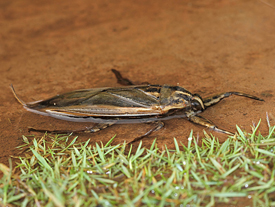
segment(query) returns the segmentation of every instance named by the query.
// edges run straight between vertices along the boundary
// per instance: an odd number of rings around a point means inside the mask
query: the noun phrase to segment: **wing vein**
[[[135,105],[136,106],[144,107],[145,108],[149,108],[150,106],[139,103],[132,100],[128,98],[124,97],[120,95],[109,92],[107,93],[109,94],[121,99],[121,100],[126,101],[129,103],[131,103]]]

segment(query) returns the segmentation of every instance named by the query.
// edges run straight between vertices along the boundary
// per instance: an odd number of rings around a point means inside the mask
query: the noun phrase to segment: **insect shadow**
[[[198,115],[200,113],[224,99],[232,95],[242,96],[260,101],[265,101],[258,97],[240,92],[226,92],[206,98],[202,98],[197,94],[193,94],[184,88],[179,86],[163,85],[150,85],[152,84],[135,85],[128,78],[123,78],[119,71],[112,69],[112,71],[115,75],[118,83],[125,86],[117,87],[95,88],[78,90],[58,95],[48,99],[34,102],[26,103],[18,97],[12,85],[11,86],[12,91],[17,101],[23,105],[25,109],[31,112],[39,114],[69,121],[82,122],[90,122],[97,123],[92,126],[79,130],[70,130],[66,131],[62,130],[49,130],[29,128],[30,131],[57,133],[63,133],[96,132],[106,128],[114,124],[137,123],[153,123],[154,125],[149,131],[130,142],[128,144],[132,143],[141,139],[160,129],[164,126],[163,120],[186,117],[189,121],[209,128],[217,132],[233,135],[233,133],[219,128],[211,121],[203,117]]]

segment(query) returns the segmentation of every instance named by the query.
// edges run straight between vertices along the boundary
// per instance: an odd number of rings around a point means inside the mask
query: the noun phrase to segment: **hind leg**
[[[129,79],[125,78],[123,78],[120,72],[114,69],[111,69],[111,70],[115,75],[117,79],[117,82],[122,85],[134,85]]]
[[[97,132],[106,128],[116,123],[114,123],[114,122],[112,123],[99,123],[94,125],[90,127],[85,127],[84,129],[74,130],[49,130],[41,129],[37,129],[30,127],[28,129],[29,132],[32,131],[46,133],[44,132],[53,133],[61,133],[59,134],[66,133],[64,134],[71,133],[83,133],[81,132],[88,133],[92,133]]]

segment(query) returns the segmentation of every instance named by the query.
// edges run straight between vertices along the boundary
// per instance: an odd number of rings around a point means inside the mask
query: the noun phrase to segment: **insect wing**
[[[136,86],[134,87],[106,88],[81,90],[71,92],[55,96],[55,97],[32,104],[27,104],[27,108],[31,111],[39,114],[54,116],[55,118],[70,117],[122,117],[149,116],[158,115],[160,112],[158,108],[159,103],[158,98],[152,95],[147,94],[144,90],[147,86],[142,86],[138,87]]]

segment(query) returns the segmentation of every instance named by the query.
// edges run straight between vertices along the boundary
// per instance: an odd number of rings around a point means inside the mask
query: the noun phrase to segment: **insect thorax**
[[[163,85],[160,91],[160,105],[167,110],[180,109],[190,110],[195,111],[203,111],[204,107],[203,102],[200,96],[199,95],[195,95],[191,93],[182,87],[178,86],[175,86]]]

